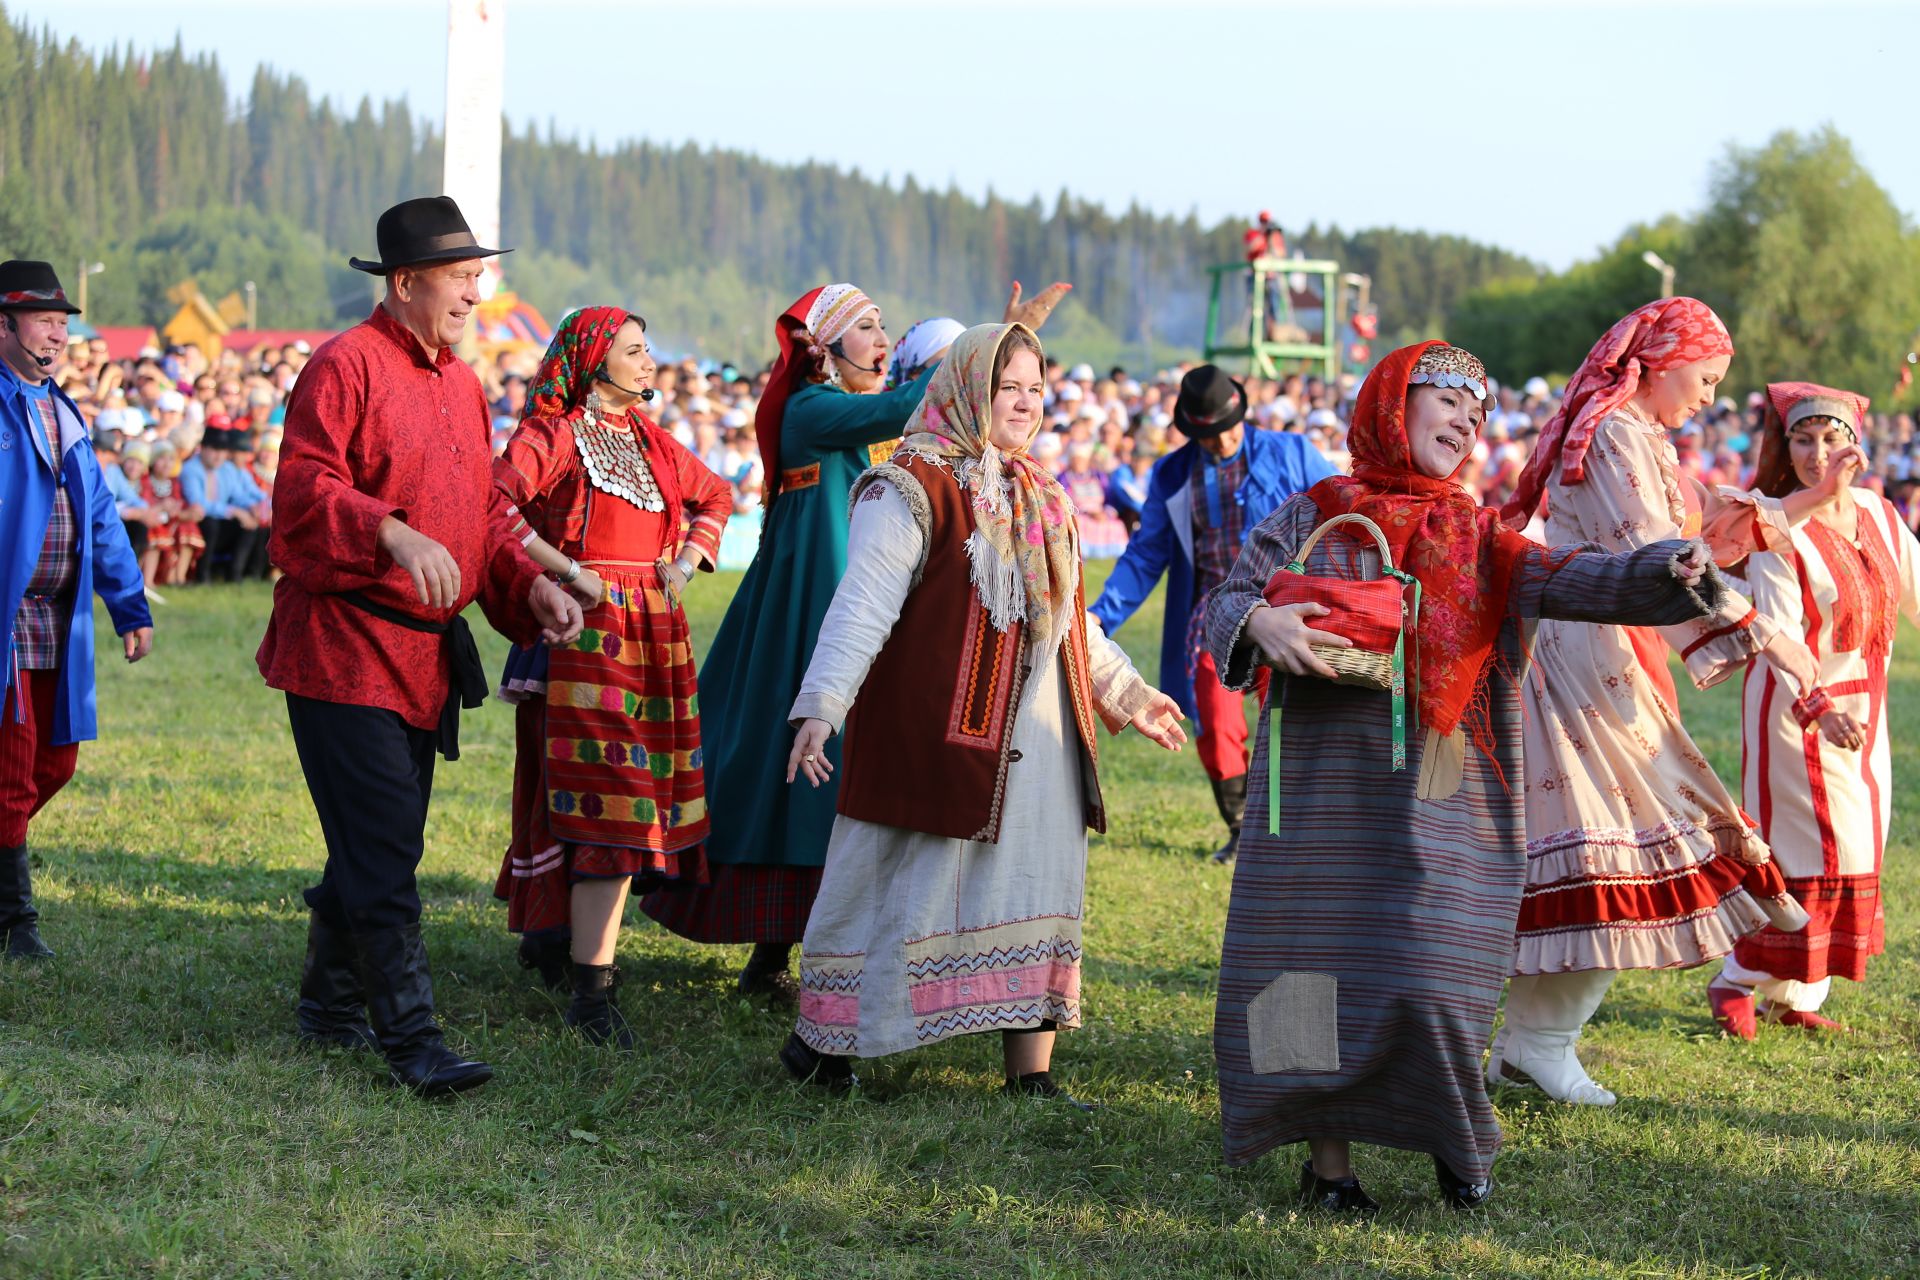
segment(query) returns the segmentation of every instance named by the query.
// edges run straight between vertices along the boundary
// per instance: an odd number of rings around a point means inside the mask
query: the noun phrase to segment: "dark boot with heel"
[[[354,968],[351,935],[325,925],[317,913],[310,914],[307,949],[303,966],[297,1015],[297,1035],[302,1042],[314,1047],[379,1050],[379,1043],[367,1018],[365,996]]]
[[[742,996],[766,996],[770,1002],[792,1008],[798,1005],[799,984],[789,971],[791,944],[761,943],[756,945],[738,979],[737,990]]]
[[[523,935],[517,951],[518,962],[523,969],[536,972],[548,991],[566,990],[571,979],[571,937],[569,931]]]
[[[56,955],[40,938],[37,932],[38,913],[33,903],[29,854],[25,845],[0,848],[0,953],[10,959],[49,959]]]
[[[392,1082],[425,1096],[445,1095],[477,1087],[492,1078],[492,1068],[483,1062],[464,1059],[447,1048],[436,1021],[430,972],[419,923],[352,934],[355,967],[365,993],[368,1012]]]
[[[635,1043],[632,1031],[615,1002],[620,973],[617,966],[576,963],[571,964],[573,995],[563,1019],[566,1025],[575,1030],[589,1043],[595,1045],[611,1044],[622,1050],[631,1050]]]
[[[1232,863],[1236,859],[1247,799],[1248,775],[1244,773],[1236,777],[1213,781],[1212,786],[1217,808],[1229,831],[1227,843],[1212,854],[1212,861],[1223,865]]]

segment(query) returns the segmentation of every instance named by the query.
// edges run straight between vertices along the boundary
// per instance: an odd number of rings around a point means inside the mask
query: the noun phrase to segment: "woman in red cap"
[[[1886,729],[1888,671],[1899,613],[1920,623],[1920,545],[1888,501],[1851,484],[1865,463],[1857,444],[1869,401],[1854,393],[1806,383],[1771,384],[1754,493],[1761,500],[1811,495],[1820,500],[1809,519],[1756,523],[1764,549],[1746,561],[1754,606],[1806,638],[1819,663],[1819,684],[1796,698],[1770,668],[1750,667],[1743,692],[1743,798],[1778,860],[1788,888],[1812,918],[1804,930],[1788,933],[1772,927],[1742,938],[1707,991],[1716,1019],[1729,1034],[1745,1040],[1756,1036],[1756,994],[1768,1022],[1809,1030],[1842,1029],[1819,1012],[1835,976],[1864,981],[1868,958],[1884,951],[1884,919],[1878,880],[1892,813],[1891,747]]]

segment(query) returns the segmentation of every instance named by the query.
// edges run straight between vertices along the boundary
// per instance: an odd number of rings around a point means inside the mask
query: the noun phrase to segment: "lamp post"
[[[1642,261],[1647,265],[1661,274],[1661,298],[1669,298],[1674,296],[1674,282],[1675,268],[1650,249],[1642,253]]]
[[[247,326],[250,332],[257,331],[257,292],[255,282],[249,280],[245,282]]]
[[[89,276],[105,271],[105,264],[100,262],[88,263],[83,260],[79,263],[77,295],[79,308],[83,313],[87,310],[88,287]]]

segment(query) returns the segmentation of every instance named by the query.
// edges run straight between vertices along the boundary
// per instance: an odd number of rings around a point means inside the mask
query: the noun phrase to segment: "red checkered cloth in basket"
[[[1369,581],[1309,575],[1286,566],[1275,572],[1262,593],[1267,603],[1275,607],[1310,602],[1329,608],[1330,614],[1306,620],[1311,628],[1343,636],[1359,650],[1391,655],[1402,629],[1404,584],[1391,576]]]

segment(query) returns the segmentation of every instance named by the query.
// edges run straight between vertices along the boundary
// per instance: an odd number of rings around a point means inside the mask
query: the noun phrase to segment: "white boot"
[[[1614,976],[1613,971],[1597,970],[1553,975],[1517,975],[1509,980],[1505,1026],[1495,1041],[1487,1070],[1489,1084],[1531,1082],[1556,1100],[1581,1105],[1612,1106],[1617,1096],[1590,1079],[1574,1051],[1582,1027],[1598,1006]]]

